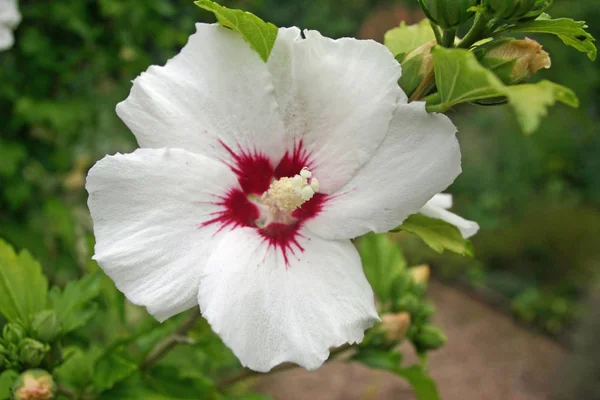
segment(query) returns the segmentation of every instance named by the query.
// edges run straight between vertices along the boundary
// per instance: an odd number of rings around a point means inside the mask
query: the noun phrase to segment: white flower
[[[330,347],[363,340],[364,331],[378,320],[372,291],[364,275],[358,254],[350,239],[371,231],[385,232],[397,226],[409,215],[416,212],[436,193],[447,187],[460,172],[460,153],[453,124],[443,115],[426,114],[423,103],[410,103],[397,84],[401,70],[391,53],[379,43],[346,38],[333,41],[314,32],[282,27],[267,64],[263,62],[238,34],[217,25],[197,24],[197,31],[179,54],[162,67],[152,66],[134,81],[130,96],[117,106],[117,112],[136,137],[141,148],[130,154],[105,157],[92,168],[86,181],[96,238],[95,259],[132,303],[144,306],[161,321],[198,304],[204,317],[246,367],[263,372],[286,360],[315,370],[327,359]]]
[[[441,193],[437,194],[431,199],[421,208],[420,213],[426,216],[433,218],[440,219],[457,227],[465,239],[470,238],[478,232],[479,226],[476,222],[465,219],[449,211],[453,204],[452,195],[448,194]]]
[[[18,9],[16,0],[0,0],[0,51],[9,49],[14,43],[14,39],[12,31],[14,30],[21,20],[21,16]]]

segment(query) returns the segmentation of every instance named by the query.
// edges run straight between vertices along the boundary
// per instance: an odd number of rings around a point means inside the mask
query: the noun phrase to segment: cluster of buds
[[[455,29],[466,23],[474,14],[473,9],[481,0],[419,0],[422,9],[428,18],[443,29]]]
[[[2,331],[2,340],[0,340],[0,369],[5,369],[13,368],[17,369],[38,367],[43,361],[50,349],[48,345],[30,337],[26,337],[26,332],[22,325],[15,322],[9,322],[4,327]]]
[[[535,19],[551,6],[553,0],[484,0],[483,3],[487,12],[497,18],[510,21]]]

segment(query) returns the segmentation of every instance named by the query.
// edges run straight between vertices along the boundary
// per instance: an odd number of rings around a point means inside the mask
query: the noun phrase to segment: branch
[[[284,363],[286,364],[281,364],[272,369],[270,372],[264,374],[262,373],[247,369],[244,369],[243,371],[236,375],[226,378],[217,381],[216,386],[219,390],[220,389],[248,378],[260,375],[268,375],[280,372],[287,370],[298,368],[298,365],[291,363]],[[335,349],[330,352],[330,358],[326,362],[330,361],[340,354],[351,348],[351,345],[345,344]]]
[[[194,312],[170,335],[163,340],[157,343],[139,367],[143,370],[151,366],[163,357],[176,346],[181,343],[194,343],[193,339],[186,336],[187,332],[192,328],[200,316],[200,312]]]

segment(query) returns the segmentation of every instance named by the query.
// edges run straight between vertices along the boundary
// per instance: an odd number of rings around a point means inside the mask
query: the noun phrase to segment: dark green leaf
[[[31,317],[46,308],[48,284],[40,265],[25,249],[17,255],[12,247],[0,238],[0,313],[9,321],[15,321],[19,320],[28,327]]]
[[[15,381],[19,375],[19,373],[13,370],[5,370],[0,375],[0,400],[7,400],[11,398],[12,387]]]
[[[463,238],[459,230],[453,225],[442,220],[425,216],[421,214],[415,214],[408,217],[401,226],[396,229],[412,233],[420,237],[428,245],[437,252],[441,253],[445,250],[449,250],[458,254],[464,255],[473,256],[473,250],[471,242]]]
[[[97,360],[94,367],[93,383],[95,388],[103,391],[111,388],[117,383],[126,379],[138,370],[138,366],[134,363],[128,360],[121,354],[115,351],[111,351],[104,354],[104,356]]]
[[[209,0],[199,0],[194,3],[203,9],[213,12],[220,24],[241,34],[243,37],[266,63],[276,40],[278,29],[275,25],[266,22],[254,15],[248,12],[240,10],[229,9]]]
[[[75,390],[81,390],[91,383],[93,376],[93,366],[95,358],[95,355],[75,347],[71,347],[66,349],[63,353],[65,360],[63,364],[62,364],[54,370],[54,374],[57,378],[58,382]]]
[[[70,281],[61,293],[56,287],[50,294],[50,299],[53,307],[56,311],[62,327],[62,333],[67,333],[85,324],[95,313],[96,307],[89,303],[98,296],[100,292],[100,284],[102,275],[99,271],[98,272],[88,275],[77,281]]]
[[[410,383],[414,390],[418,400],[439,400],[440,398],[436,385],[432,378],[426,373],[420,365],[415,365],[405,368],[401,368],[394,372],[406,379]]]
[[[352,360],[360,362],[372,368],[386,370],[394,372],[400,369],[400,363],[402,359],[402,354],[396,350],[380,350],[368,348],[363,348],[359,347],[357,353],[352,356]]]

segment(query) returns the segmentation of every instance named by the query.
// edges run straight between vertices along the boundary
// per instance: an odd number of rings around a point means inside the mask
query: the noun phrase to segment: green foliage
[[[266,63],[277,37],[278,29],[275,25],[266,22],[254,15],[246,11],[229,9],[209,0],[199,0],[194,3],[202,8],[214,13],[217,19],[220,24],[241,34],[243,37]]]
[[[13,248],[0,238],[0,293],[0,313],[9,321],[20,321],[28,327],[33,316],[46,308],[48,284],[39,264],[33,259],[29,252],[23,250],[18,254],[14,252]]]
[[[569,89],[548,81],[544,81],[534,84],[526,84],[511,86],[507,86],[492,72],[480,64],[473,53],[463,49],[446,49],[438,47],[433,50],[436,85],[439,92],[427,98],[427,110],[432,111],[443,112],[457,104],[501,97],[506,97],[517,114],[517,119],[524,133],[532,133],[538,128],[542,117],[547,114],[547,107],[559,101],[572,107],[578,107],[579,103],[574,93]]]
[[[425,216],[421,214],[415,214],[408,217],[395,231],[404,231],[412,233],[420,237],[425,243],[436,251],[440,253],[447,250],[463,255],[473,256],[473,248],[471,242],[463,238],[459,230],[453,225],[442,220]]]
[[[19,375],[17,371],[11,370],[5,370],[0,373],[0,400],[7,400],[11,398],[12,388],[15,381]]]
[[[581,21],[575,21],[572,19],[566,18],[550,19],[547,15],[539,18],[533,21],[523,23],[513,27],[506,28],[506,31],[511,32],[544,33],[554,34],[560,38],[564,44],[573,47],[578,50],[587,54],[588,58],[593,61],[597,58],[597,49],[594,43],[595,39],[590,33],[586,31],[587,26],[585,22]]]

